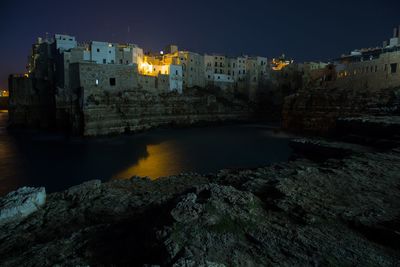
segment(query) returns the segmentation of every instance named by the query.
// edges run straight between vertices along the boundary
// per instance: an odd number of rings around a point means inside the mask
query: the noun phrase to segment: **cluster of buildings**
[[[125,92],[141,90],[155,92],[173,92],[181,93],[188,88],[205,88],[210,87],[219,88],[224,91],[237,93],[254,101],[264,100],[277,94],[281,98],[299,89],[318,88],[376,89],[392,87],[400,87],[400,27],[394,29],[392,38],[379,47],[355,50],[329,63],[317,62],[295,63],[283,55],[279,58],[270,60],[265,57],[255,56],[245,56],[231,57],[220,54],[201,54],[190,51],[179,50],[176,45],[170,45],[156,53],[145,53],[143,49],[135,44],[123,44],[94,41],[80,44],[73,36],[57,34],[50,38],[39,38],[32,48],[32,52],[28,60],[27,73],[20,75],[11,75],[9,79],[10,105],[10,116],[15,121],[23,121],[27,115],[40,118],[50,110],[55,110],[57,121],[63,121],[64,118],[83,110],[88,98],[109,92]]]
[[[225,89],[244,89],[257,88],[268,75],[267,58],[243,56],[237,57],[228,57],[224,55],[204,55],[188,51],[180,51],[176,45],[170,45],[158,53],[145,53],[137,44],[122,44],[93,41],[89,43],[78,43],[75,37],[67,35],[56,34],[53,38],[38,38],[37,43],[33,45],[32,53],[29,58],[28,71],[25,76],[40,80],[50,81],[59,90],[72,90],[90,85],[102,89],[109,89],[116,88],[126,90],[137,88],[159,91],[176,91],[181,93],[184,88],[213,86]]]

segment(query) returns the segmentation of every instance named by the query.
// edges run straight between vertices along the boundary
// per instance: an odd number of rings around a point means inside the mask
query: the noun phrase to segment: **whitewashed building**
[[[116,62],[116,45],[112,43],[104,42],[92,41],[90,47],[91,56],[91,60],[97,63],[98,64],[115,64]]]
[[[61,52],[77,47],[77,42],[74,36],[58,34],[55,34],[54,36],[54,40],[57,51],[58,50]]]

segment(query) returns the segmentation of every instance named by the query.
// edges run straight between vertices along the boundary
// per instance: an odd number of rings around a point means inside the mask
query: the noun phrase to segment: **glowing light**
[[[153,65],[150,64],[146,62],[142,62],[140,65],[140,71],[144,74],[152,74],[153,72]]]
[[[160,51],[160,54],[163,55],[165,53],[162,51]]]
[[[150,76],[159,76],[157,75],[162,74],[166,75],[169,74],[169,65],[154,65],[147,62],[143,62],[139,64],[139,73]]]
[[[284,60],[278,59],[278,60],[274,58],[272,61],[273,66],[272,69],[276,71],[279,71],[283,69],[292,63],[291,61]]]

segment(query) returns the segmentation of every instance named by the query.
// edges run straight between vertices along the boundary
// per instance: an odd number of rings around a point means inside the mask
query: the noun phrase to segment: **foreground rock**
[[[303,159],[259,169],[238,171],[230,170],[222,171],[215,175],[184,174],[153,181],[138,178],[122,181],[114,181],[102,184],[98,181],[92,181],[59,193],[50,194],[46,203],[43,207],[19,223],[8,223],[0,228],[0,266],[36,266],[117,265],[142,266],[146,264],[166,266],[384,266],[400,265],[400,150],[395,149],[383,153],[363,153],[340,159],[332,159],[318,163]]]
[[[8,222],[17,220],[22,219],[35,212],[42,206],[45,204],[46,199],[46,195],[45,188],[34,188],[24,187],[10,193],[6,196],[0,200],[0,225]]]

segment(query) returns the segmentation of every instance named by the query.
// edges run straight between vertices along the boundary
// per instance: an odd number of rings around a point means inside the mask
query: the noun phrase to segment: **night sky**
[[[285,0],[273,1],[264,0],[228,1],[209,0],[195,1],[155,1],[124,1],[120,0],[106,1],[78,1],[38,0],[34,1],[14,0],[0,0],[0,31],[1,35],[0,88],[7,87],[7,78],[9,73],[18,73],[24,71],[31,44],[35,42],[36,38],[45,34],[64,33],[76,36],[80,42],[89,40],[136,43],[146,50],[158,51],[167,44],[174,43],[183,49],[199,52],[213,52],[234,55],[246,54],[273,57],[284,53],[297,61],[314,60],[325,60],[337,57],[355,48],[379,46],[382,41],[391,37],[393,27],[400,24],[400,0],[328,1],[289,1]]]

